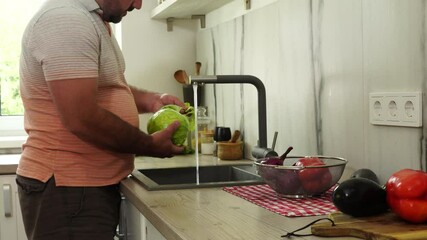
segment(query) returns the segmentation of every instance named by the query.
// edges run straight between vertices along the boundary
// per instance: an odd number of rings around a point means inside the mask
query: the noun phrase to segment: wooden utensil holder
[[[243,155],[243,142],[241,141],[234,142],[230,142],[226,141],[228,142],[217,142],[217,153],[218,157],[222,160],[238,160],[242,159]]]

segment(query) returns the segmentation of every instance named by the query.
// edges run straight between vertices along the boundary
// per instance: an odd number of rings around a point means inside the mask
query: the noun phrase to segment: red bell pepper
[[[328,168],[306,168],[299,171],[299,178],[301,182],[303,187],[308,193],[315,194],[320,193],[326,190],[330,187],[331,179],[332,181],[332,176]],[[326,164],[317,157],[306,157],[308,158],[303,158],[298,161],[293,165],[297,166],[321,166]]]
[[[388,203],[393,212],[394,212],[403,219],[409,222],[416,223],[422,223],[427,222],[427,173],[421,170],[403,169],[391,175],[386,184],[387,200]]]

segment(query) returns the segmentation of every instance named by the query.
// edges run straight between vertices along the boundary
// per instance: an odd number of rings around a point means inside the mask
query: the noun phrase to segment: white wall
[[[242,11],[236,7],[225,6],[209,15],[207,19],[219,21],[218,25],[212,24],[206,29],[199,29],[197,39],[197,58],[204,63],[206,74],[249,74],[257,76],[264,82],[267,92],[268,141],[270,146],[275,131],[279,132],[276,150],[282,154],[290,144],[294,147],[292,154],[310,155],[315,154],[338,156],[347,158],[352,168],[370,168],[379,174],[380,179],[384,181],[394,172],[402,168],[421,168],[421,164],[425,164],[425,134],[427,130],[427,122],[424,116],[424,128],[376,126],[369,123],[368,96],[370,92],[425,91],[427,80],[427,35],[426,0],[413,0],[409,1],[391,0],[277,0],[269,5],[224,22],[222,17]],[[208,105],[217,105],[217,125],[226,125],[244,132],[247,150],[257,141],[256,92],[249,86],[218,86],[209,88],[206,94]]]
[[[253,0],[253,5],[267,5],[258,9],[246,12],[241,10],[238,0],[208,15],[206,29],[199,29],[199,21],[175,21],[173,32],[167,32],[165,21],[152,20],[149,15],[156,4],[154,0],[145,0],[143,9],[129,14],[122,22],[123,40],[123,51],[127,65],[126,76],[130,84],[155,91],[171,93],[182,97],[182,87],[173,79],[173,74],[178,68],[193,73],[195,61],[202,61],[202,74],[253,74],[263,81],[267,90],[268,145],[271,145],[274,132],[279,132],[276,150],[281,154],[290,145],[294,146],[293,154],[311,155],[318,154],[339,156],[347,158],[351,167],[356,168],[368,167],[377,172],[383,182],[393,172],[401,168],[420,168],[425,162],[425,135],[427,127],[417,128],[377,126],[369,123],[368,96],[370,92],[417,91],[425,92],[427,77],[426,53],[427,25],[426,12],[427,0],[400,1],[396,0],[275,0]],[[257,94],[252,86],[228,85],[217,86],[207,85],[205,91],[205,100],[209,108],[209,113],[217,125],[226,125],[243,132],[246,144],[246,156],[250,157],[250,149],[257,141]],[[142,116],[140,128],[145,129],[147,116]],[[427,111],[424,103],[424,116]],[[423,117],[424,127],[427,122]]]
[[[126,63],[126,77],[129,84],[145,89],[158,92],[163,92],[175,95],[182,98],[182,92],[181,85],[175,81],[173,75],[176,70],[183,69],[192,74],[195,68],[196,54],[195,46],[196,32],[198,22],[189,20],[175,21],[173,32],[167,32],[166,21],[154,20],[151,19],[151,11],[157,4],[157,0],[145,0],[143,3],[143,8],[129,13],[122,21],[122,40],[123,52]],[[140,115],[140,125],[141,129],[146,130],[146,122],[149,115]]]

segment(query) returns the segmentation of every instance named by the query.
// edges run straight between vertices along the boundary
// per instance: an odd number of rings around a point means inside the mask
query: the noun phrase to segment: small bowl
[[[321,156],[290,156],[285,158],[284,165],[271,165],[260,163],[268,158],[256,160],[254,164],[257,166],[257,172],[270,187],[280,196],[290,198],[304,198],[319,195],[324,193],[337,183],[341,177],[348,161],[345,159],[337,157]],[[302,158],[318,158],[326,165],[312,166],[294,166],[293,164]]]

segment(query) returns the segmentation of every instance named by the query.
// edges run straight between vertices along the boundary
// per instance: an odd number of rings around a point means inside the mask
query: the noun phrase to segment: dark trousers
[[[44,183],[37,180],[19,176],[17,176],[18,192],[26,234],[29,240],[112,240],[114,236],[116,227],[119,219],[120,200],[119,185],[113,185],[102,187],[59,187],[55,186],[55,180],[53,176],[48,182]]]

